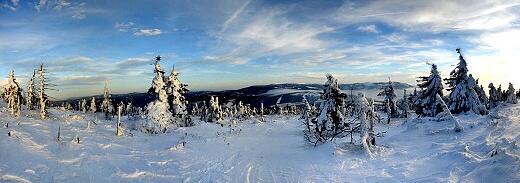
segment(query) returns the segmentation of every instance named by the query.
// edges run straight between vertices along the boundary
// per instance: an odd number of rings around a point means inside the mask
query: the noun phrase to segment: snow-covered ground
[[[423,120],[402,119],[394,120],[391,125],[377,124],[376,130],[385,136],[377,138],[378,147],[371,156],[358,146],[353,146],[343,139],[313,147],[302,137],[304,128],[296,117],[268,116],[266,123],[258,124],[248,121],[227,126],[196,121],[196,126],[179,129],[172,133],[151,136],[140,132],[128,130],[130,123],[125,117],[122,121],[126,126],[125,137],[116,137],[116,120],[105,121],[103,115],[99,114],[97,123],[94,115],[75,112],[51,110],[52,119],[40,120],[37,113],[22,111],[25,117],[11,118],[3,103],[0,114],[0,181],[5,182],[520,182],[520,149],[518,143],[520,139],[520,105],[503,106],[494,116],[500,118],[493,121],[490,116],[462,115],[457,116],[465,130],[461,132],[454,132],[452,123]],[[61,142],[56,141],[58,128],[61,128]],[[73,142],[75,135],[80,138],[79,145]],[[92,122],[91,129],[87,129],[88,120]]]

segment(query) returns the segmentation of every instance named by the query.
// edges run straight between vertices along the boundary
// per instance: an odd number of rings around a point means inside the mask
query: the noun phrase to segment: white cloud
[[[120,23],[115,23],[117,24],[113,27],[116,28],[118,32],[127,32],[131,29],[135,27],[135,23],[133,22],[129,22],[125,23],[124,22]]]
[[[355,30],[368,32],[375,33],[380,33],[380,32],[375,25],[371,24],[373,25],[361,26],[359,27]]]
[[[159,35],[165,33],[160,29],[142,29],[138,31],[133,34],[135,36],[144,36],[142,35],[148,36]]]
[[[438,32],[457,29],[458,30],[483,30],[505,26],[509,26],[514,21],[518,19],[517,13],[520,2],[516,1],[504,1],[500,0],[490,1],[473,1],[469,0],[457,1],[446,0],[430,1],[385,0],[371,2],[367,5],[359,5],[351,3],[344,5],[338,12],[337,21],[346,23],[372,21],[378,21],[400,27],[405,30],[416,31]]]
[[[19,4],[19,0],[11,0],[11,1],[13,5],[14,6],[18,6]]]

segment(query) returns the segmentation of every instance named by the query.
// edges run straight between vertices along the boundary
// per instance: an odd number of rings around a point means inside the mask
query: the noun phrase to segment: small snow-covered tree
[[[375,146],[376,145],[374,127],[377,114],[376,114],[368,101],[365,97],[365,94],[360,92],[356,101],[356,106],[358,113],[359,111],[358,118],[360,122],[360,131],[361,143],[367,152],[370,154],[371,152],[369,147],[371,146]]]
[[[417,82],[422,82],[417,85],[422,89],[417,94],[418,97],[414,103],[415,107],[415,111],[419,116],[424,117],[426,116],[431,117],[435,116],[443,110],[441,105],[438,104],[436,95],[443,96],[443,90],[442,79],[438,70],[436,64],[431,64],[431,69],[430,76],[426,77],[418,77],[421,79]]]
[[[265,122],[264,111],[264,105],[262,101],[259,112],[260,117],[260,121],[263,122]]]
[[[211,96],[209,101],[210,105],[206,119],[206,122],[218,122],[222,121],[222,111],[221,107],[218,102],[218,97]]]
[[[86,113],[87,112],[86,99],[82,99],[80,103],[81,109],[83,113]]]
[[[92,97],[90,108],[90,111],[93,113],[95,113],[97,109],[95,98],[96,97]]]
[[[512,84],[510,82],[509,85],[508,89],[506,93],[507,93],[507,98],[506,102],[512,104],[516,104],[518,102],[517,99],[516,95],[515,94],[515,90]]]
[[[317,115],[313,117],[312,123],[313,127],[312,132],[319,142],[324,142],[333,139],[337,134],[341,133],[344,127],[344,101],[346,97],[346,94],[342,93],[339,88],[338,81],[330,74],[326,76],[327,80],[324,85],[324,89],[320,99],[323,101],[319,107],[320,111]]]
[[[497,89],[497,94],[499,101],[503,102],[505,101],[505,97],[502,97],[505,95],[502,89],[501,85],[501,83]]]
[[[30,80],[29,81],[27,88],[27,98],[26,105],[28,110],[32,110],[35,109],[36,105],[38,101],[36,97],[35,82],[34,84],[36,72],[34,71],[32,76]]]
[[[167,81],[166,86],[166,92],[168,96],[168,103],[170,108],[169,109],[172,114],[173,118],[173,123],[179,126],[184,126],[184,127],[193,125],[190,118],[188,118],[188,114],[186,106],[187,102],[183,94],[189,92],[186,84],[182,84],[177,77],[179,73],[173,67],[172,71]]]
[[[389,125],[390,121],[390,118],[395,118],[399,117],[398,112],[397,104],[396,102],[397,94],[396,96],[391,80],[390,82],[389,80],[388,85],[383,86],[381,89],[382,91],[377,95],[380,96],[384,96],[383,105],[386,106],[385,111],[388,115],[388,119],[387,120]]]
[[[445,79],[449,88],[447,90],[451,92],[449,95],[449,102],[448,106],[452,113],[457,114],[465,112],[471,111],[477,114],[483,115],[487,114],[487,110],[485,106],[481,104],[477,94],[473,87],[475,86],[474,81],[470,81],[468,74],[467,64],[460,51],[460,49],[455,49],[459,55],[459,62],[454,70],[450,74],[450,78]]]
[[[494,87],[493,83],[491,83],[488,85],[489,91],[489,107],[490,109],[494,108],[498,106],[500,102],[500,92]]]
[[[109,106],[111,106],[111,101],[109,91],[107,85],[105,85],[104,90],[104,100],[102,102],[101,108],[102,112],[104,112],[106,121],[107,120],[109,120],[111,115],[110,116]]]
[[[23,101],[22,90],[17,82],[14,76],[14,71],[10,70],[8,78],[8,83],[3,86],[2,90],[2,94],[4,99],[7,103],[8,104],[8,108],[11,110],[11,114],[15,116],[20,116],[21,104]]]
[[[40,110],[40,117],[43,119],[48,117],[48,114],[47,109],[49,101],[48,98],[49,98],[45,91],[51,85],[46,82],[46,79],[48,78],[45,77],[46,69],[43,68],[43,64],[44,63],[40,62],[40,67],[38,71],[39,79],[39,88],[38,99]]]
[[[164,72],[161,68],[159,62],[161,59],[161,57],[157,55],[155,63],[155,71],[156,75],[152,81],[152,84],[148,92],[155,95],[156,99],[147,105],[147,119],[143,121],[140,125],[141,131],[153,134],[164,133],[169,130],[173,120],[172,121],[173,116],[169,109],[170,109],[168,102],[168,96],[166,90],[166,84],[164,81]]]
[[[118,110],[117,125],[117,131],[116,136],[123,136],[124,134],[122,127],[121,118],[122,106],[118,106]]]

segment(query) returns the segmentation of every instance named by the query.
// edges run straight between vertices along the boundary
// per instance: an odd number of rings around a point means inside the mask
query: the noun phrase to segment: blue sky
[[[59,91],[50,94],[57,99],[103,93],[103,85],[107,84],[112,93],[146,92],[154,76],[152,64],[156,55],[163,56],[162,66],[169,73],[173,65],[181,72],[180,81],[189,84],[190,90],[209,90],[232,89],[258,84],[281,83],[324,83],[326,73],[334,74],[342,83],[386,81],[389,76],[393,80],[415,84],[415,77],[430,74],[427,61],[438,64],[442,77],[447,77],[457,62],[455,48],[461,47],[468,63],[470,72],[486,87],[491,82],[504,85],[511,81],[518,88],[520,84],[519,60],[520,56],[520,1],[453,1],[449,0],[425,1],[392,0],[376,1],[283,1],[235,0],[211,1],[194,0],[178,1],[162,0],[152,1],[108,1],[36,0],[32,1],[14,0],[0,0],[0,70],[1,84],[5,83],[10,69],[14,69],[16,76],[24,89],[33,70],[41,60],[50,72],[49,78]]]

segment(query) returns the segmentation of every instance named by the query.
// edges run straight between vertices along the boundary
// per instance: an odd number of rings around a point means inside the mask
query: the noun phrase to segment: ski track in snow
[[[94,115],[59,111],[51,109],[53,119],[43,120],[37,119],[36,111],[22,113],[33,117],[10,117],[4,104],[0,104],[0,120],[2,126],[8,122],[9,128],[0,127],[0,182],[519,182],[520,162],[520,148],[517,143],[520,139],[520,105],[501,106],[497,116],[501,117],[494,126],[489,116],[463,115],[456,116],[466,130],[460,133],[454,132],[452,123],[423,120],[397,119],[390,124],[376,124],[376,132],[386,132],[384,136],[377,138],[378,147],[373,150],[374,154],[370,156],[359,146],[349,145],[350,139],[341,139],[314,147],[303,139],[303,127],[296,117],[286,117],[268,116],[265,123],[255,124],[250,121],[240,122],[230,127],[209,123],[196,122],[196,126],[178,129],[174,132],[152,136],[135,131],[128,131],[129,122],[125,117],[122,121],[127,130],[124,137],[116,137],[116,120],[105,121],[102,114],[96,114],[99,120],[96,125],[91,122],[91,129],[86,129],[88,120],[94,121]],[[58,127],[61,127],[61,142],[56,141]],[[80,143],[76,144],[71,141],[76,136],[80,136]],[[13,133],[11,137],[6,136],[8,132]]]

